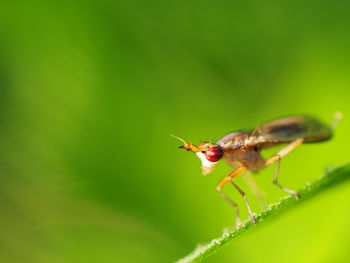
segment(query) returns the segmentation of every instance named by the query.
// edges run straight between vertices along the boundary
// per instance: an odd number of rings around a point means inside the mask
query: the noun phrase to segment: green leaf
[[[195,250],[185,257],[177,261],[177,263],[200,262],[218,251],[245,232],[260,226],[260,224],[273,215],[282,214],[288,208],[294,207],[308,199],[315,196],[332,187],[350,179],[350,162],[348,164],[326,172],[323,176],[311,183],[306,184],[303,188],[298,191],[302,198],[298,200],[293,196],[289,195],[272,204],[261,213],[256,216],[258,224],[254,225],[250,220],[245,221],[239,228],[226,232],[221,236],[204,245],[199,245]]]

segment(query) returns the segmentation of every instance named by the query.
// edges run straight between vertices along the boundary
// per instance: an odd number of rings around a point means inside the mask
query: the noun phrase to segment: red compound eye
[[[220,147],[216,146],[215,146],[206,151],[205,156],[207,160],[211,162],[215,162],[219,161],[222,157],[223,155],[223,151]]]

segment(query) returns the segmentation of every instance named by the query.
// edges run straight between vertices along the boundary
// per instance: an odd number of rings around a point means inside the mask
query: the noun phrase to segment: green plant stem
[[[220,237],[213,240],[209,243],[204,245],[199,245],[195,250],[185,257],[177,261],[177,263],[200,262],[211,255],[215,253],[236,238],[245,232],[260,225],[265,220],[273,215],[282,213],[287,208],[292,207],[322,192],[327,189],[339,184],[350,179],[350,162],[348,164],[326,172],[323,176],[311,183],[306,184],[303,188],[298,191],[302,198],[298,200],[293,196],[289,195],[272,204],[261,213],[256,216],[258,224],[254,225],[251,221],[246,221],[239,227],[225,233]]]

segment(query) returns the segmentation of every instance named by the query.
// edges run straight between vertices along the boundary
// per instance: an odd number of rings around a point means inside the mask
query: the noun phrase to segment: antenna
[[[174,138],[179,140],[185,144],[183,145],[185,145],[189,144],[184,140],[181,138],[171,134],[168,135]]]

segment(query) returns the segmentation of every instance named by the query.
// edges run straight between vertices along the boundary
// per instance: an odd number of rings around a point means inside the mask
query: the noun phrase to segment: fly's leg
[[[260,205],[262,209],[266,209],[268,206],[268,205],[264,197],[264,195],[256,183],[251,173],[247,173],[243,175],[243,178],[246,183],[251,190],[254,195],[258,198]]]
[[[230,181],[231,183],[234,187],[241,195],[243,198],[247,208],[250,220],[255,224],[257,223],[257,222],[251,209],[245,192],[240,189],[237,184],[235,184],[232,180]]]
[[[226,195],[222,192],[222,188],[229,182],[233,179],[232,178],[236,177],[243,173],[247,170],[245,167],[241,167],[232,171],[226,176],[225,176],[216,188],[216,189],[220,195],[222,197],[235,209],[236,215],[236,227],[239,227],[241,223],[240,213],[239,212],[239,208],[237,204],[233,201]]]
[[[216,189],[223,198],[235,209],[236,213],[236,225],[239,226],[241,222],[238,205],[225,195],[222,191],[223,186],[230,182],[232,183],[242,196],[243,197],[247,207],[250,218],[255,225],[256,221],[250,208],[247,198],[245,194],[237,185],[232,182],[232,179],[246,172],[248,168],[244,167],[240,167],[232,171],[225,177],[223,179],[218,185]]]
[[[236,225],[237,229],[241,224],[241,221],[239,209],[239,206],[226,195],[220,190],[222,189],[217,189],[218,192],[224,200],[225,200],[234,208],[236,215]]]
[[[300,197],[299,193],[294,190],[289,189],[284,187],[278,183],[278,178],[280,166],[281,159],[301,144],[303,143],[304,139],[302,138],[296,140],[292,142],[284,148],[279,152],[270,158],[265,162],[265,166],[268,166],[272,164],[277,161],[277,165],[275,171],[273,181],[274,184],[287,193],[295,195],[298,200]]]
[[[278,183],[278,179],[279,171],[280,166],[281,158],[278,158],[277,164],[274,175],[273,182],[275,185],[284,191],[290,194],[294,194],[297,199],[300,199],[301,196],[300,195],[297,191],[289,189],[285,187],[284,187]]]

